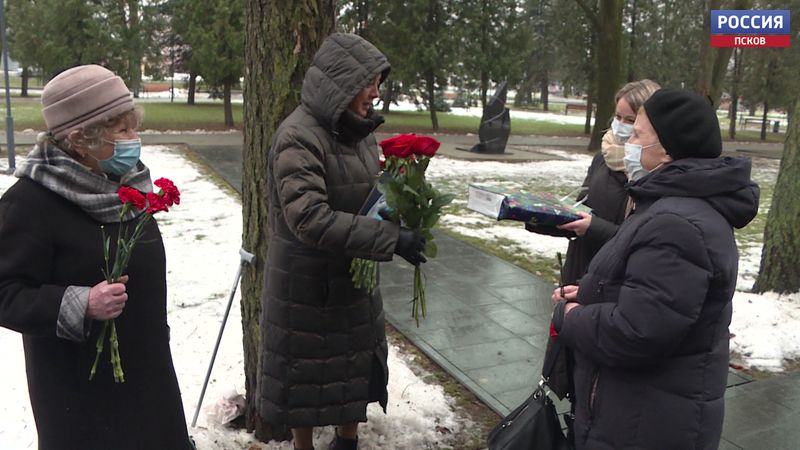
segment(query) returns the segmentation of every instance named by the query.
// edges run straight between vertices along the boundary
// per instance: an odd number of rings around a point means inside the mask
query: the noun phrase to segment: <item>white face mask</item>
[[[612,122],[611,127],[613,133],[617,139],[617,140],[624,144],[631,136],[633,132],[633,125],[628,123],[620,122],[618,119],[614,118]]]
[[[638,144],[624,143],[624,154],[623,163],[628,176],[631,181],[637,181],[651,172],[647,170],[641,165],[641,153],[643,149],[659,145],[659,143],[650,144],[644,147]]]

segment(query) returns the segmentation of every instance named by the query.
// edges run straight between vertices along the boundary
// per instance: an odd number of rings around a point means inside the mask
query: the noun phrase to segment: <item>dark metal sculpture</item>
[[[507,96],[507,83],[504,81],[498,85],[496,90],[487,103],[484,109],[479,129],[479,135],[480,143],[472,147],[469,151],[477,153],[483,153],[500,154],[505,153],[505,149],[510,133],[510,120],[509,109],[505,107]]]

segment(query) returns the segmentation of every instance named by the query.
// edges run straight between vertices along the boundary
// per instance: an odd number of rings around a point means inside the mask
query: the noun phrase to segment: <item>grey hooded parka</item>
[[[294,428],[366,422],[366,405],[376,400],[386,408],[388,372],[382,300],[377,289],[372,295],[353,286],[349,267],[354,257],[383,261],[391,260],[399,232],[398,224],[356,215],[375,183],[379,168],[376,138],[370,133],[363,138],[343,139],[340,118],[353,98],[377,76],[386,77],[390,68],[387,58],[371,44],[358,35],[335,34],[325,39],[303,81],[301,103],[279,126],[269,153],[269,246],[262,300],[261,335],[262,339],[261,370],[259,376],[259,412],[266,421]]]

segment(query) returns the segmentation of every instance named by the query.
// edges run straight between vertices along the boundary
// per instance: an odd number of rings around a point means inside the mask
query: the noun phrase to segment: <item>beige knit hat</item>
[[[66,70],[49,81],[44,88],[42,94],[43,116],[48,129],[56,139],[63,139],[70,132],[111,118],[135,108],[130,92],[122,79],[109,70],[99,65],[82,65]]]

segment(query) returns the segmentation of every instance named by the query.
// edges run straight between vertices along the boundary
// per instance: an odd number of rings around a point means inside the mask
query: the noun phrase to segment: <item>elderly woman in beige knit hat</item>
[[[141,118],[123,81],[112,72],[96,64],[71,68],[52,79],[42,93],[43,115],[49,132],[40,134],[37,145],[14,174],[20,179],[0,199],[0,304],[0,325],[22,333],[31,403],[38,431],[39,449],[191,449],[180,395],[169,346],[169,329],[166,318],[166,273],[164,248],[156,221],[148,221],[142,242],[132,254],[126,274],[116,283],[106,283],[100,268],[104,265],[103,234],[117,236],[121,206],[116,193],[120,186],[129,186],[144,192],[153,191],[148,169],[139,159],[141,143],[135,130]],[[125,383],[114,383],[109,360],[101,357],[94,380],[87,378],[95,357],[95,342],[103,320],[115,318],[120,350],[125,366]],[[136,219],[136,211],[123,216],[123,223]]]

